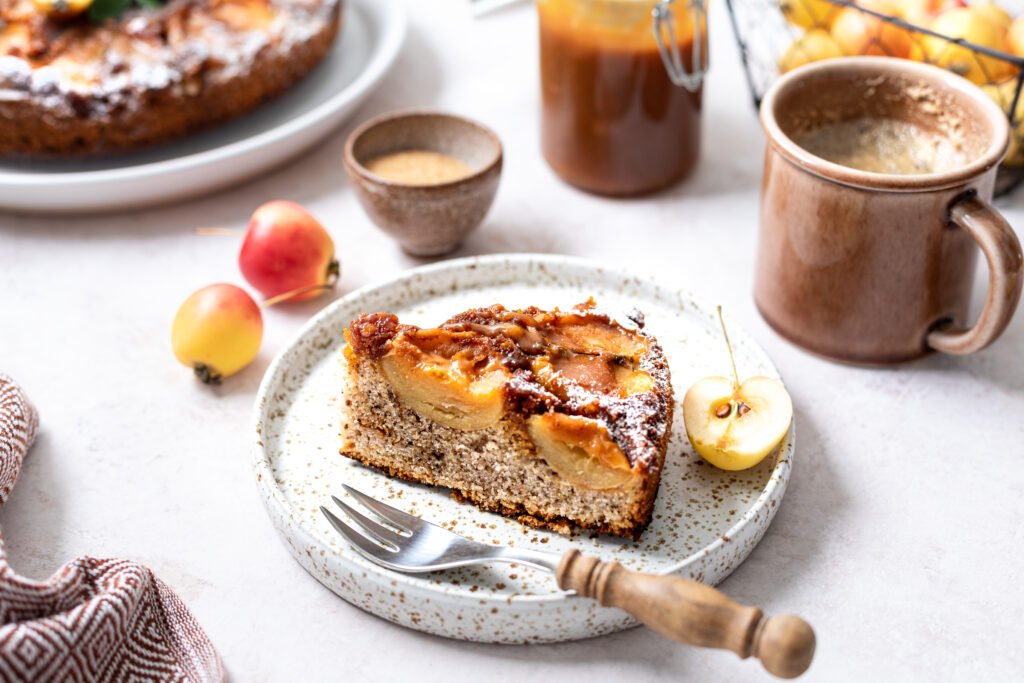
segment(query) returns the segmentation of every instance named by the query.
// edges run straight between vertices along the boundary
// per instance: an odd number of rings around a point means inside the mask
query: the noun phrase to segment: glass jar
[[[656,191],[680,181],[694,168],[699,151],[702,80],[707,68],[706,0],[538,0],[542,102],[542,149],[548,164],[566,181],[586,191],[609,195],[636,195]]]

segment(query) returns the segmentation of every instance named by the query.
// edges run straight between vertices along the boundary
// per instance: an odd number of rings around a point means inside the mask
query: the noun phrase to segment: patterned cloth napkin
[[[82,557],[65,565],[46,581],[34,581],[16,575],[8,564],[0,534],[0,680],[44,682],[129,681],[178,681],[199,683],[226,681],[225,669],[210,641],[181,600],[147,568],[131,561]],[[6,502],[17,478],[24,457],[38,429],[38,415],[19,387],[7,376],[0,372],[0,505]]]

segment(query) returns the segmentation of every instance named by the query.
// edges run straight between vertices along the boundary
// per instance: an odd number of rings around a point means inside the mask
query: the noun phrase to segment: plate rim
[[[27,187],[38,190],[73,186],[79,188],[114,182],[129,176],[132,180],[141,180],[166,174],[186,172],[209,164],[226,162],[275,144],[321,123],[384,77],[399,54],[407,32],[407,10],[398,0],[338,0],[344,12],[348,11],[347,4],[356,5],[369,16],[379,31],[379,38],[364,69],[348,84],[319,105],[285,122],[252,136],[209,149],[182,156],[136,165],[98,170],[28,174],[18,171],[0,170],[0,183],[12,187]]]
[[[541,263],[548,266],[577,268],[629,278],[660,289],[662,285],[656,277],[639,273],[627,267],[608,266],[589,259],[566,255],[531,253],[504,253],[472,256],[446,260],[406,270],[379,283],[364,285],[330,303],[305,323],[278,351],[264,373],[255,397],[249,425],[254,438],[251,444],[252,464],[258,490],[269,493],[263,497],[265,507],[273,502],[279,519],[291,519],[293,511],[285,502],[278,486],[269,484],[274,478],[262,439],[263,415],[272,391],[271,380],[279,371],[289,353],[339,308],[356,300],[417,277],[443,272],[483,268],[500,264],[524,265]],[[796,437],[796,415],[783,442],[790,449],[789,457],[782,457],[783,449],[776,450],[776,461],[769,474],[767,483],[741,518],[710,543],[694,551],[681,560],[652,573],[659,575],[675,575],[740,535],[770,503],[779,488],[779,507],[791,476]],[[328,550],[341,561],[371,572],[367,578],[396,581],[412,591],[422,591],[441,596],[459,598],[444,587],[412,580],[418,575],[390,570],[367,560],[354,551],[349,555]],[[519,595],[512,601],[518,604],[556,602],[579,596],[563,591],[542,595]],[[709,308],[686,287],[672,287],[686,302],[702,313],[710,315]],[[744,326],[733,323],[730,327],[750,339],[756,352],[763,356],[781,379],[776,365]],[[306,543],[321,544],[301,523],[292,519],[291,527]],[[495,603],[508,604],[509,597],[485,593],[472,596],[484,604]],[[769,520],[762,532],[766,532],[777,510],[767,510]],[[271,522],[284,543],[285,539],[271,514]]]

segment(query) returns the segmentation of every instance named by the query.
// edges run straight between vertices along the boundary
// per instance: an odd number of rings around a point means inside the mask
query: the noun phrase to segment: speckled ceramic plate
[[[792,430],[777,453],[752,470],[734,473],[714,469],[695,455],[685,435],[680,403],[687,388],[702,375],[729,373],[728,359],[712,309],[697,303],[687,293],[661,287],[650,280],[563,256],[507,255],[449,261],[414,270],[388,283],[354,292],[318,314],[276,358],[264,378],[255,404],[255,474],[270,517],[295,559],[317,579],[350,603],[398,624],[451,638],[502,643],[551,642],[585,638],[624,629],[636,623],[624,613],[559,591],[551,575],[522,566],[494,565],[432,574],[404,575],[377,567],[355,553],[317,510],[333,494],[343,496],[343,481],[409,512],[478,540],[561,552],[574,547],[641,571],[678,574],[716,585],[744,560],[768,528],[786,489],[795,448]],[[346,390],[341,363],[342,331],[359,312],[393,311],[406,321],[430,327],[467,308],[500,303],[510,307],[569,307],[591,297],[621,320],[635,307],[646,313],[647,331],[659,338],[669,360],[677,401],[674,428],[653,520],[640,542],[581,534],[571,538],[530,528],[450,499],[446,490],[396,481],[340,456],[340,409]],[[740,374],[778,376],[770,360],[743,329],[729,325]]]

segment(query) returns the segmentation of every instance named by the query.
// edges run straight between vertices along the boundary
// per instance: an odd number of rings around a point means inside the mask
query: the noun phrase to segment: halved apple
[[[780,381],[762,376],[751,377],[738,386],[732,379],[716,376],[701,379],[688,390],[683,403],[684,420],[688,437],[698,453],[714,466],[727,470],[743,470],[755,466],[776,448],[788,431],[793,415],[791,398]]]
[[[449,359],[424,353],[409,343],[398,352],[390,353],[379,360],[381,367],[389,383],[400,400],[421,415],[449,427],[467,431],[483,429],[492,426],[500,420],[504,411],[503,389],[507,376],[500,367],[486,368],[471,376],[460,372],[460,365]]]
[[[532,416],[527,421],[528,431],[540,457],[544,459],[558,475],[573,485],[597,490],[620,489],[635,481],[634,474],[627,458],[611,438],[605,426],[596,419],[550,412]]]

